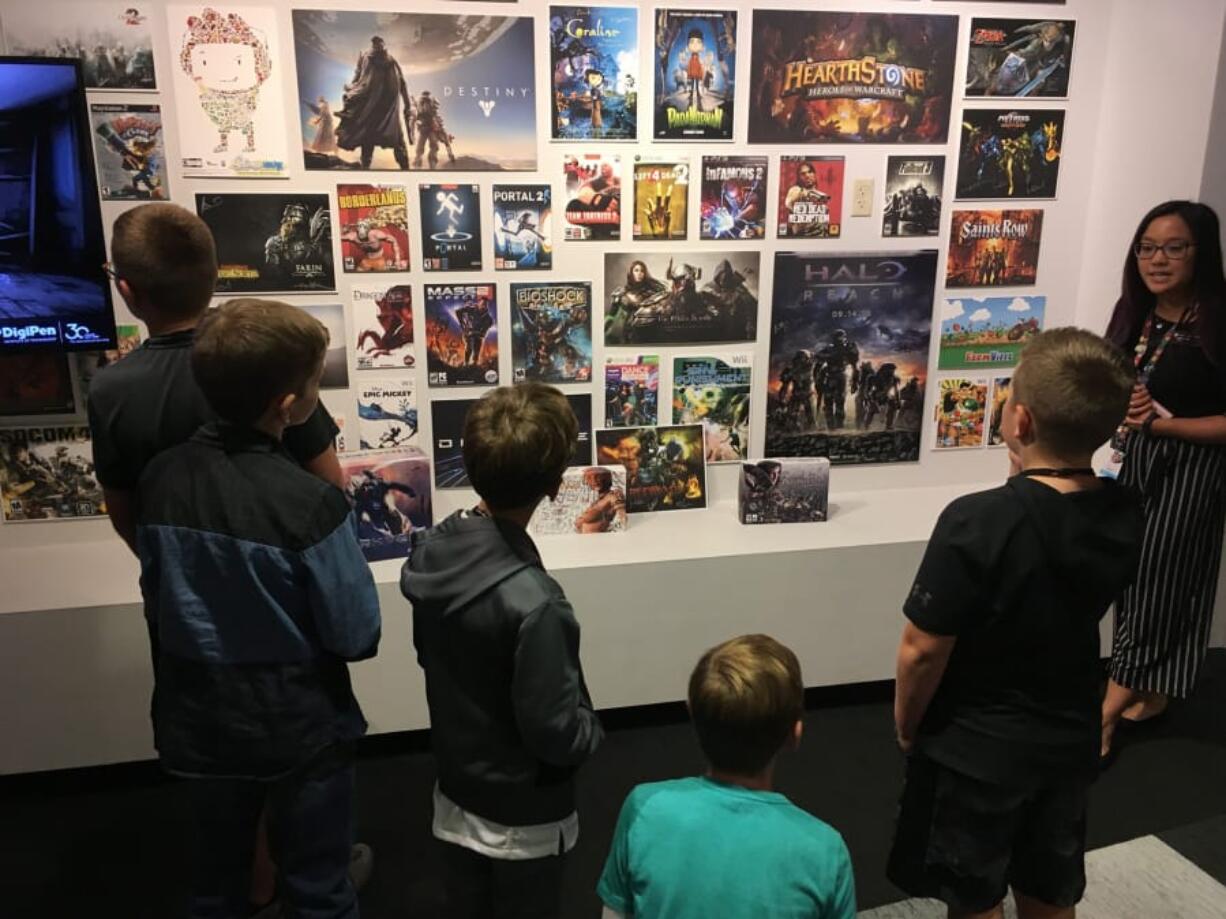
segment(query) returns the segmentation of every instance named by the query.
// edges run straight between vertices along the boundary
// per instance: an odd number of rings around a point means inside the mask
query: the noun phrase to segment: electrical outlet
[[[863,178],[855,180],[853,187],[851,217],[869,217],[872,213],[873,187],[874,183],[872,179]]]

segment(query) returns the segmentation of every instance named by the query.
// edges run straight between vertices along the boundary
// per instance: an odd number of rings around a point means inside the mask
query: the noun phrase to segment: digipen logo
[[[64,322],[63,337],[66,342],[84,343],[104,341],[103,337],[94,332],[87,326],[83,324],[75,322]]]
[[[5,342],[12,343],[24,343],[53,342],[58,340],[59,336],[58,330],[53,326],[42,326],[35,324],[31,324],[24,326],[3,326],[0,330],[0,334]]]

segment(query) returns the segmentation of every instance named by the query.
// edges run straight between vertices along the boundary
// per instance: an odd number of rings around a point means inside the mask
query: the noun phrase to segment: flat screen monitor
[[[115,328],[110,285],[103,266],[106,255],[81,65],[77,59],[0,57],[0,352],[42,350],[98,350],[115,347]]]

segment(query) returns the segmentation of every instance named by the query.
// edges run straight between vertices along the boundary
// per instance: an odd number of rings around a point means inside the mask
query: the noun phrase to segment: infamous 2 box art
[[[768,158],[764,156],[703,156],[702,163],[700,201],[700,240],[761,239],[765,237],[768,184]]]

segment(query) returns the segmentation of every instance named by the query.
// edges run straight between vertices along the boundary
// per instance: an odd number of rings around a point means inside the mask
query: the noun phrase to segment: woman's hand
[[[1146,387],[1138,383],[1134,387],[1127,414],[1124,423],[1130,428],[1139,429],[1154,412],[1154,406],[1153,401]]]

